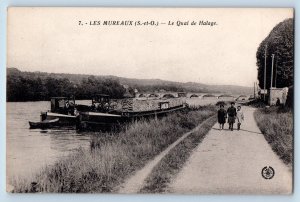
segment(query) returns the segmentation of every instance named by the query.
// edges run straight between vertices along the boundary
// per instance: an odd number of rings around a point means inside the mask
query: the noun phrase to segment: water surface
[[[66,156],[80,147],[87,148],[89,147],[90,133],[78,133],[74,130],[58,130],[49,129],[45,130],[37,129],[29,129],[29,125],[28,121],[40,121],[40,112],[50,109],[50,102],[41,101],[39,102],[8,102],[7,107],[7,176],[9,181],[13,177],[22,177],[33,174],[46,165],[50,165],[60,158]],[[77,101],[78,104],[88,103],[88,101]]]

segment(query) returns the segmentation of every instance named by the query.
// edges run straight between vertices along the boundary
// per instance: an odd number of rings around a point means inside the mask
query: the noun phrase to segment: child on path
[[[244,115],[242,109],[241,111],[241,106],[238,106],[237,109],[237,114],[236,112],[237,116],[236,114],[237,120],[237,129],[240,130],[241,123],[242,123],[244,119]]]
[[[223,129],[224,129],[224,125],[226,121],[227,115],[227,113],[225,109],[224,108],[224,104],[223,106],[221,103],[220,108],[218,111],[218,122],[220,126],[220,130]]]

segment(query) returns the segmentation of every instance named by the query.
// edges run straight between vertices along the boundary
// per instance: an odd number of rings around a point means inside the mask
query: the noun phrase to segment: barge
[[[158,117],[163,116],[171,112],[172,112],[184,109],[187,105],[185,103],[181,103],[175,106],[170,106],[169,102],[165,100],[160,100],[155,104],[159,105],[153,110],[136,111],[129,107],[127,101],[122,108],[117,109],[113,104],[108,95],[98,94],[92,98],[92,106],[84,105],[75,105],[75,99],[69,99],[65,97],[57,97],[51,98],[51,110],[47,112],[41,112],[41,122],[29,122],[31,128],[41,128],[64,127],[71,127],[75,128],[79,130],[95,130],[93,129],[108,130],[113,128],[117,128],[124,123],[145,118]]]

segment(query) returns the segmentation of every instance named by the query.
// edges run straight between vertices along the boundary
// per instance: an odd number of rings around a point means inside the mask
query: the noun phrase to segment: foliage
[[[288,91],[286,103],[286,107],[289,108],[293,108],[294,102],[294,87],[292,86],[290,86]]]
[[[180,82],[169,81],[157,79],[137,79],[120,77],[108,75],[108,76],[99,75],[77,74],[56,73],[38,72],[31,72],[21,71],[16,68],[8,67],[7,70],[7,77],[16,77],[20,76],[34,80],[35,79],[40,78],[42,82],[48,78],[61,79],[65,78],[69,80],[75,87],[80,86],[83,80],[88,80],[91,75],[94,79],[103,81],[105,80],[116,81],[121,84],[128,86],[129,93],[134,96],[134,90],[137,89],[139,93],[149,93],[166,92],[170,91],[175,92],[184,92],[207,93],[215,93],[220,92],[232,94],[248,94],[252,93],[252,88],[250,87],[235,86],[225,85],[206,85],[201,83],[189,82],[184,83]],[[10,88],[7,88],[8,94],[13,94],[17,91],[10,92]],[[15,85],[15,87],[21,87],[23,86]]]
[[[7,78],[7,101],[32,101],[49,100],[50,97],[55,97],[64,96],[69,97],[74,95],[76,99],[90,99],[96,94],[107,94],[114,98],[122,98],[124,94],[125,90],[121,84],[117,81],[112,79],[102,79],[91,76],[83,79],[79,82],[75,83],[64,77],[62,78],[57,78],[49,76],[45,77],[41,77],[23,74],[23,73],[8,74]]]
[[[258,126],[263,134],[265,138],[271,146],[273,150],[287,165],[292,166],[293,162],[293,115],[292,111],[286,108],[274,107],[267,108],[263,108],[255,110],[254,116]]]
[[[243,104],[243,105],[250,106],[257,108],[265,108],[267,106],[265,102],[263,100],[259,99],[255,99],[253,100],[252,100]]]
[[[290,18],[282,22],[275,26],[268,36],[262,41],[258,49],[256,54],[258,70],[258,76],[259,84],[260,88],[264,88],[264,79],[265,57],[265,50],[267,54],[266,65],[266,89],[270,88],[271,81],[271,73],[272,59],[271,55],[275,54],[274,62],[273,79],[273,86],[279,87],[288,87],[293,85],[294,65],[294,20]]]

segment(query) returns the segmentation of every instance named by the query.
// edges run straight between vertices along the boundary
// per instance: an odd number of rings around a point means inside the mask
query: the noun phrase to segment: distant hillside
[[[126,85],[132,88],[135,88],[139,90],[139,92],[144,92],[157,91],[163,89],[169,91],[182,91],[204,93],[213,93],[236,94],[245,94],[250,95],[253,91],[252,87],[247,87],[231,85],[208,85],[200,83],[192,82],[177,82],[169,81],[158,79],[142,79],[128,78],[113,76],[92,75],[80,74],[51,73],[41,72],[25,72],[21,71],[16,68],[7,68],[7,76],[13,75],[17,76],[17,75],[30,78],[40,78],[42,81],[50,77],[58,79],[62,79],[66,78],[72,82],[72,83],[77,84],[81,83],[83,79],[88,79],[89,77],[93,77],[97,79],[111,79],[120,82],[120,84]]]

